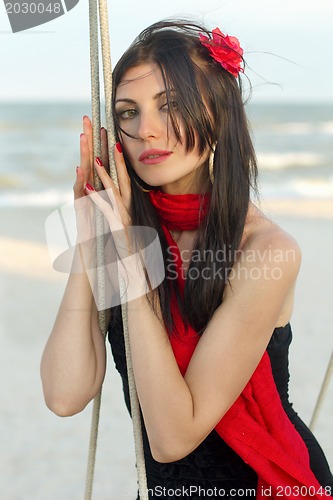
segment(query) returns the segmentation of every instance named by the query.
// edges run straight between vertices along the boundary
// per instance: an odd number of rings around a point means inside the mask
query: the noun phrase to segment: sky
[[[333,4],[332,0],[247,0],[168,0],[163,2],[156,0],[142,0],[108,1],[110,27],[111,50],[113,66],[139,32],[152,23],[166,17],[190,17],[204,23],[211,29],[218,26],[223,32],[239,37],[248,67],[246,72],[253,86],[252,101],[295,102],[333,102],[333,66],[332,62],[333,44]],[[0,2],[0,101],[38,101],[42,100],[79,101],[90,99],[89,36],[88,0],[79,0],[78,5],[64,15],[50,22],[35,28],[13,34],[6,13],[4,3]]]

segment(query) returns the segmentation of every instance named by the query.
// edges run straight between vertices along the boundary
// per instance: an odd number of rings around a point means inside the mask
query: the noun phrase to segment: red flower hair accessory
[[[223,34],[217,27],[212,32],[212,39],[208,38],[206,35],[200,34],[200,42],[209,50],[210,54],[221,66],[235,77],[237,77],[240,71],[244,73],[244,68],[241,66],[243,62],[243,50],[240,46],[239,40],[235,37]]]

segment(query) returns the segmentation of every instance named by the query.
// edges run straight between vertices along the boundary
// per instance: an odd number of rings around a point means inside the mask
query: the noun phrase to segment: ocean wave
[[[333,200],[333,177],[325,178],[320,177],[308,179],[295,178],[280,184],[279,183],[261,182],[260,189],[262,196],[270,198],[279,198],[283,199],[287,198],[302,199],[321,199],[323,200],[328,199]]]
[[[316,134],[333,135],[333,121],[325,121],[321,122],[292,122],[271,124],[271,126],[268,126],[267,129],[279,134],[298,135],[309,135]]]
[[[262,196],[283,199],[287,198],[304,199],[333,199],[333,176],[329,177],[320,177],[305,179],[298,177],[280,182],[273,183],[266,180],[260,181],[260,190]],[[38,207],[42,208],[53,207],[58,207],[73,201],[73,194],[72,190],[65,191],[62,189],[53,189],[51,190],[31,191],[27,192],[9,191],[0,194],[0,207]]]
[[[333,175],[330,179],[316,178],[312,178],[311,180],[299,179],[290,182],[290,188],[299,195],[303,197],[310,198],[328,198],[333,199]]]
[[[319,129],[322,133],[327,133],[325,134],[333,135],[333,121],[329,121],[331,122],[324,122]]]
[[[8,174],[2,173],[0,173],[0,188],[2,189],[13,188],[21,186],[21,181],[14,176],[9,173]]]
[[[321,165],[325,162],[324,156],[320,154],[309,152],[264,153],[259,152],[257,155],[260,169],[267,170],[279,170],[298,167],[315,167]]]
[[[70,203],[73,199],[73,191],[64,192],[63,190],[51,190],[28,192],[19,192],[17,191],[7,192],[0,195],[0,207],[54,207],[59,206],[65,203]]]

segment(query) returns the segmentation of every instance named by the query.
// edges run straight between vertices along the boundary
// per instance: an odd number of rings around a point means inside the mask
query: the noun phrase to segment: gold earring
[[[209,175],[212,186],[214,183],[214,160],[216,145],[215,143],[212,147],[209,157],[208,168],[209,166]]]
[[[133,178],[134,181],[138,187],[142,192],[147,193],[152,191],[152,189],[148,190],[149,189],[144,188],[139,184],[135,178]]]

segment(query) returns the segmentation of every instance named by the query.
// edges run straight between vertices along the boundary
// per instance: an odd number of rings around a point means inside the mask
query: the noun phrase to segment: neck
[[[203,194],[211,192],[211,184],[208,173],[208,168],[202,167],[200,170],[190,174],[174,182],[161,186],[161,191],[168,194],[172,195],[187,194]]]

